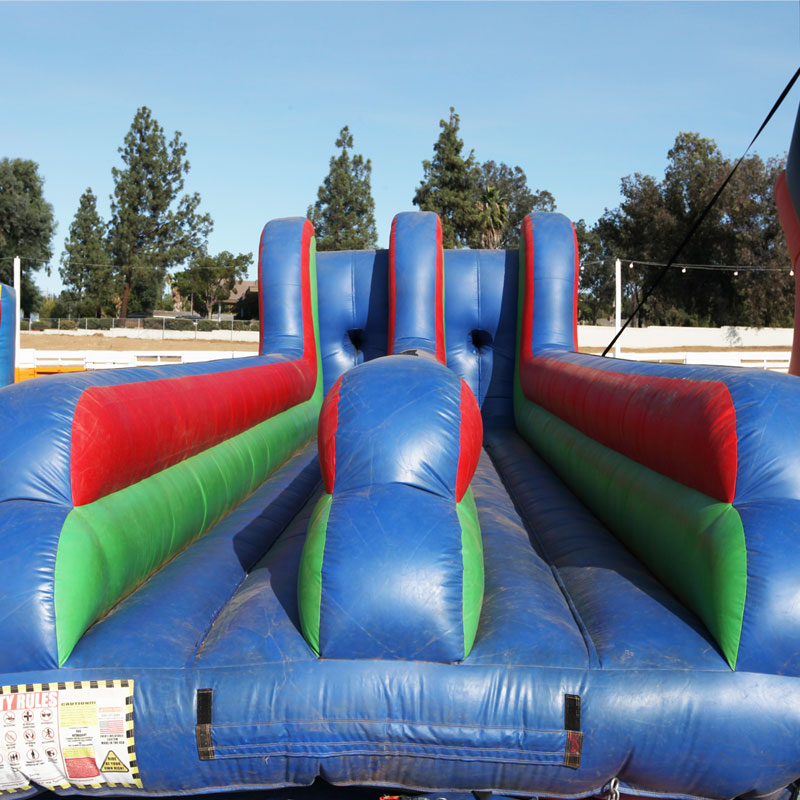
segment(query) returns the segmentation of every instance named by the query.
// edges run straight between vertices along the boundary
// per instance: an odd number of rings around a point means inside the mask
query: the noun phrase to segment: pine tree
[[[441,219],[444,249],[449,249],[467,246],[476,236],[480,237],[479,182],[478,170],[472,150],[466,157],[462,155],[464,144],[459,135],[460,118],[451,106],[449,120],[440,120],[441,132],[435,145],[433,159],[423,161],[424,176],[414,195],[413,203],[423,211],[435,211]]]
[[[307,215],[315,226],[317,250],[342,250],[373,249],[378,244],[374,213],[374,202],[371,192],[371,161],[358,154],[349,155],[353,147],[353,137],[347,125],[340,132],[335,144],[341,151],[338,156],[331,157],[329,171],[318,191],[316,203],[308,208]]]
[[[79,315],[101,316],[104,309],[109,310],[114,293],[113,276],[106,244],[106,225],[96,209],[96,197],[88,187],[79,200],[79,206],[69,230],[69,235],[65,242],[59,272],[71,299],[77,301]]]
[[[206,239],[214,224],[208,214],[199,214],[200,197],[197,193],[180,196],[184,186],[184,177],[190,167],[186,154],[186,145],[177,131],[168,145],[163,130],[146,106],[138,109],[120,152],[125,167],[112,169],[115,187],[111,202],[112,216],[109,228],[109,248],[122,285],[121,316],[126,317],[129,310],[150,310],[161,296],[166,271],[204,251]]]
[[[49,273],[48,263],[52,255],[50,243],[56,227],[52,207],[43,197],[43,180],[38,173],[38,165],[31,160],[1,158],[0,163],[0,280],[10,285],[13,280],[13,257],[21,257],[22,275],[21,308],[27,312],[37,309],[41,301],[41,294],[33,279],[33,272],[43,268]]]

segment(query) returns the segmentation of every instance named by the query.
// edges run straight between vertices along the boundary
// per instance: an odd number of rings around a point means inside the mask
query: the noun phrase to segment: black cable
[[[643,295],[639,303],[602,353],[604,358],[653,292],[668,270],[678,258],[683,249],[693,236],[706,217],[733,176],[741,163],[760,134],[778,109],[800,75],[799,67],[786,86],[759,128],[744,152],[703,210],[690,227],[680,244],[669,258],[667,263],[660,271],[651,285]]]

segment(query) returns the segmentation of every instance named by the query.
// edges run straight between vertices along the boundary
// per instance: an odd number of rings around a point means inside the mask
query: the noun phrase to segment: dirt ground
[[[42,350],[84,351],[89,350],[140,351],[174,352],[181,351],[229,351],[258,353],[258,342],[217,341],[197,340],[192,339],[180,340],[167,339],[163,340],[142,339],[122,337],[106,337],[99,333],[94,335],[82,336],[20,332],[20,347]]]

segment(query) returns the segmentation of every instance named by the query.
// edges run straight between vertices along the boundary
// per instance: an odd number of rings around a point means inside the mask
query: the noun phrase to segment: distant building
[[[223,312],[233,313],[235,319],[258,319],[259,315],[258,300],[258,280],[244,280],[236,283],[228,298],[221,302]]]

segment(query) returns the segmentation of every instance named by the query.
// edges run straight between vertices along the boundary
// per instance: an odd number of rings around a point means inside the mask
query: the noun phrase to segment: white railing
[[[19,369],[73,369],[92,370],[180,363],[191,363],[230,358],[253,357],[255,352],[204,350],[165,351],[125,351],[105,350],[67,351],[24,348],[20,350]],[[622,359],[662,363],[729,366],[753,368],[784,372],[788,370],[790,353],[786,351],[709,351],[703,352],[681,351],[664,351],[660,352],[622,352]]]
[[[701,352],[689,351],[637,352],[622,352],[621,359],[649,362],[741,367],[762,369],[773,371],[787,372],[791,354],[787,351],[743,351],[705,351]]]
[[[232,358],[253,357],[256,353],[237,351],[127,351],[97,350],[77,351],[37,350],[23,347],[20,351],[20,359],[17,366],[21,369],[54,370],[94,370],[181,363],[192,363]]]

